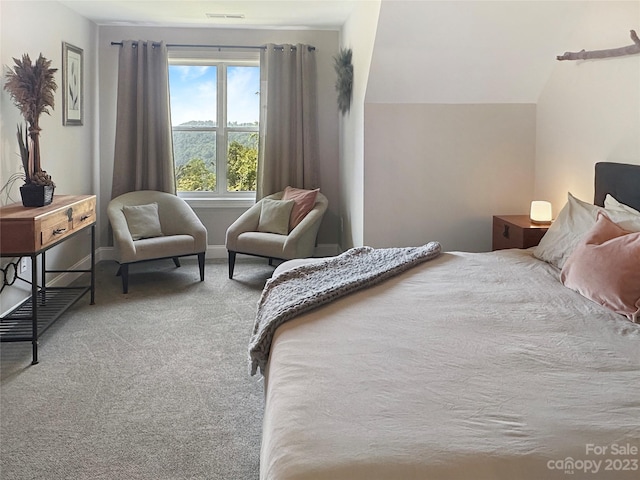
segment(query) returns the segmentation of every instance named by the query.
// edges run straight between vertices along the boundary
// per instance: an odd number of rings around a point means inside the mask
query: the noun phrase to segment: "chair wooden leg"
[[[176,267],[180,267],[181,265],[178,257],[173,257],[173,261]]]
[[[129,265],[127,264],[121,264],[119,271],[120,274],[122,278],[122,282],[123,294],[127,294],[128,292],[128,269]]]
[[[203,252],[198,254],[198,260],[200,275],[200,281],[204,281],[205,261],[205,252]]]
[[[236,256],[236,252],[232,251],[228,251],[228,257],[229,275],[229,279],[232,279],[234,270]]]

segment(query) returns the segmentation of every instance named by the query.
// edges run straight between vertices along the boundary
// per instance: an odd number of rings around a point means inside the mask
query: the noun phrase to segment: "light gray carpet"
[[[123,296],[115,262],[101,262],[97,268],[96,305],[89,305],[88,293],[40,338],[39,364],[31,366],[31,343],[1,343],[0,424],[0,479],[200,479],[249,480],[258,478],[263,399],[263,382],[249,375],[247,350],[259,294],[274,269],[261,259],[238,261],[234,280],[228,280],[226,261],[207,262],[205,282],[200,282],[196,261],[185,259],[177,270],[171,260],[131,266],[129,294]]]

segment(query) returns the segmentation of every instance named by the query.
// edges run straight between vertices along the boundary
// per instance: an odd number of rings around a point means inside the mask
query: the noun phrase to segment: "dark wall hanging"
[[[337,102],[340,111],[344,116],[350,109],[351,99],[352,95],[353,79],[352,50],[350,49],[341,49],[338,55],[334,57],[334,67],[337,74],[336,87],[338,94]]]
[[[585,51],[584,49],[579,52],[565,52],[564,55],[557,56],[557,60],[580,60],[601,58],[605,58],[637,54],[640,53],[640,40],[634,29],[629,32],[634,44],[624,47],[601,50],[593,51]]]

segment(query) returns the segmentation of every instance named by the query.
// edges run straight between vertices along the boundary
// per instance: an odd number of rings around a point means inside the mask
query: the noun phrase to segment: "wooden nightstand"
[[[502,215],[493,217],[492,249],[496,250],[514,248],[524,249],[538,245],[542,237],[548,229],[550,225],[542,225],[531,223],[528,215]]]

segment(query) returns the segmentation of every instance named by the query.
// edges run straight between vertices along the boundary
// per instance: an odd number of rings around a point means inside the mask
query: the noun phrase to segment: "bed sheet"
[[[569,472],[580,478],[637,478],[640,467],[640,327],[561,285],[558,270],[520,249],[486,253],[449,252],[376,286],[325,305],[283,325],[276,332],[265,379],[265,409],[261,458],[261,479],[268,480],[520,479],[565,478]],[[281,265],[278,272],[295,264]]]

